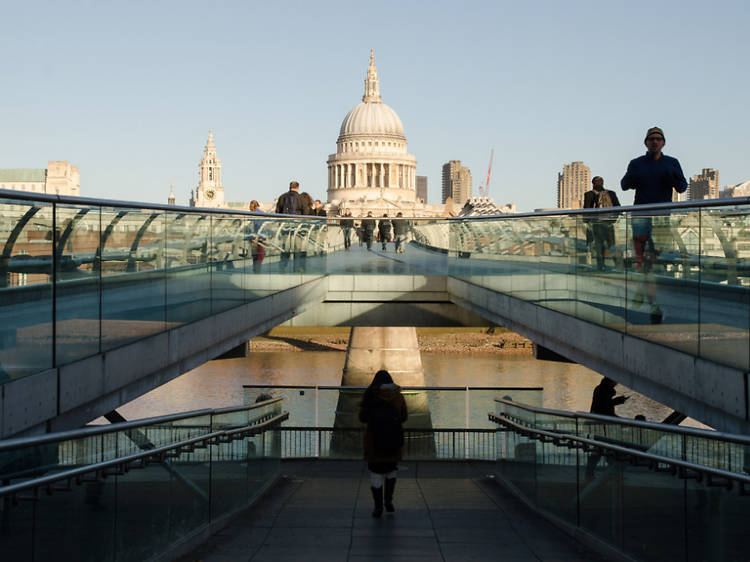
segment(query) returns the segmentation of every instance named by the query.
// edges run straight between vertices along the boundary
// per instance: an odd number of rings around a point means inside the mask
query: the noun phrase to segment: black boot
[[[385,508],[388,513],[394,512],[395,510],[393,503],[393,496],[396,482],[396,478],[385,478],[385,494],[384,498],[385,504]]]
[[[379,488],[371,487],[371,490],[374,502],[374,509],[372,513],[372,516],[377,518],[381,517],[383,510],[383,488],[381,487]]]

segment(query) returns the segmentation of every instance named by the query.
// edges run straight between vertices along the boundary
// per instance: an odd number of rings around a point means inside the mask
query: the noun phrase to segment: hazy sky
[[[499,203],[515,202],[520,210],[556,206],[556,178],[564,163],[581,159],[616,190],[628,161],[646,150],[642,143],[646,129],[654,124],[665,128],[667,153],[679,158],[687,177],[706,167],[718,168],[722,186],[749,180],[750,5],[745,1],[662,1],[446,2],[436,1],[324,2],[141,2],[124,2],[14,2],[3,5],[0,125],[0,168],[44,168],[48,159],[68,160],[80,168],[82,196],[165,203],[173,181],[178,203],[185,204],[198,179],[198,167],[209,128],[213,129],[228,201],[272,200],[295,178],[316,198],[326,199],[328,155],[335,152],[339,128],[346,113],[361,101],[370,49],[374,47],[383,100],[400,115],[419,174],[429,176],[429,203],[439,203],[442,163],[458,158],[472,170],[474,189],[485,180],[490,148],[496,149],[490,193]],[[620,199],[632,203],[630,192]]]

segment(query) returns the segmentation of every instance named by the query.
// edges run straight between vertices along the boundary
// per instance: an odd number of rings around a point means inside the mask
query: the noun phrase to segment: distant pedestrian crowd
[[[395,253],[404,253],[412,228],[412,222],[404,217],[400,211],[391,219],[386,212],[377,221],[370,210],[365,217],[356,218],[352,216],[351,210],[341,210],[338,219],[338,225],[342,230],[344,241],[344,249],[348,252],[351,248],[352,234],[356,233],[360,246],[366,246],[367,250],[372,250],[373,241],[380,241],[381,251],[387,251],[389,243],[393,243]],[[283,193],[276,202],[275,212],[279,214],[292,215],[303,215],[328,216],[320,200],[313,201],[310,195],[305,192],[300,192],[299,182],[292,181],[287,192]]]

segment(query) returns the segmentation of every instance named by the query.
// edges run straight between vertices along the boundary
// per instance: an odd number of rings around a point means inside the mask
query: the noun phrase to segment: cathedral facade
[[[376,216],[395,216],[399,211],[406,217],[437,217],[446,215],[446,206],[425,204],[422,199],[417,197],[416,157],[408,152],[404,127],[397,113],[382,101],[379,79],[371,50],[362,101],[347,114],[341,125],[336,145],[336,153],[328,156],[328,178],[326,210],[329,216],[339,215],[350,209],[355,217],[364,216],[370,210]],[[190,198],[190,206],[212,208],[249,209],[249,202],[226,202],[221,177],[222,161],[218,158],[211,130],[199,166],[199,184]],[[260,202],[262,211],[272,212],[275,207],[275,202]],[[317,190],[303,185],[301,189],[315,195]],[[174,194],[170,191],[169,204],[174,204]]]
[[[408,153],[407,142],[402,122],[394,110],[382,101],[379,79],[374,62],[374,55],[371,51],[362,101],[347,114],[340,127],[336,153],[328,156],[328,183],[327,196],[330,215],[342,214],[343,210],[350,209],[355,217],[370,211],[377,216],[387,213],[392,216],[401,211],[405,216],[441,216],[445,213],[443,205],[426,205],[416,198],[416,157]]]

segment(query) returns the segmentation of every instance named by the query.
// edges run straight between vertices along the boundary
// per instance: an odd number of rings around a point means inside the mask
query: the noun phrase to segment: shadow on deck
[[[461,561],[472,560],[518,560],[593,561],[603,559],[533,512],[497,483],[491,475],[495,464],[479,462],[405,462],[401,464],[394,499],[396,514],[378,519],[371,518],[372,503],[368,473],[362,461],[283,461],[280,480],[258,503],[193,552],[181,558],[181,562],[275,561],[298,560],[314,561],[425,560]]]

